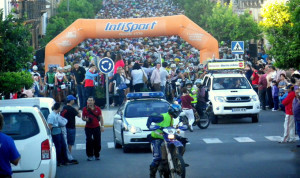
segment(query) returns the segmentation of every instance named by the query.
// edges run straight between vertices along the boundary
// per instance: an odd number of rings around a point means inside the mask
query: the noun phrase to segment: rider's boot
[[[154,166],[150,165],[150,178],[155,178],[156,177],[156,173],[158,168],[158,166]]]

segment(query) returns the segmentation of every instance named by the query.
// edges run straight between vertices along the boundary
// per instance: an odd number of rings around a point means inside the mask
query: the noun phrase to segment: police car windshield
[[[222,78],[214,78],[213,80],[213,84],[212,89],[214,90],[218,90],[235,89],[251,89],[251,87],[249,83],[246,78],[242,77],[224,77]]]
[[[128,104],[125,109],[125,117],[132,118],[148,117],[151,115],[159,115],[168,111],[169,103],[161,101],[162,100],[136,100],[129,103]]]

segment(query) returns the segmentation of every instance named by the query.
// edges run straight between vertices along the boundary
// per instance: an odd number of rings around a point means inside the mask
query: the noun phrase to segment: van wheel
[[[252,123],[257,123],[259,120],[259,114],[254,114],[256,115],[252,115]]]
[[[218,116],[214,115],[211,111],[210,116],[212,125],[213,124],[218,124]]]

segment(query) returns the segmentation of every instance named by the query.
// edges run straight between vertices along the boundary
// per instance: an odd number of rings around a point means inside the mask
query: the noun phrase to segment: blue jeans
[[[66,146],[64,138],[62,133],[56,135],[52,135],[52,138],[56,149],[57,161],[58,164],[63,164],[68,162]]]
[[[295,118],[295,121],[296,125],[295,123],[296,128],[296,132],[297,132],[299,139],[300,137],[300,120],[297,120],[297,118]],[[299,144],[300,146],[300,141]],[[298,117],[298,119],[299,119],[299,118]]]
[[[161,91],[162,91],[164,95],[164,99],[166,99],[166,95],[165,97],[166,91],[166,86],[161,86]]]
[[[67,143],[68,145],[72,145],[73,146],[75,142],[76,130],[75,128],[66,128],[67,132]]]
[[[273,99],[274,106],[274,110],[278,110],[279,106],[279,100],[278,96],[274,96]]]
[[[121,89],[123,90],[117,90],[118,94],[119,94],[119,98],[118,105],[120,105],[121,106],[124,100],[125,96],[125,90]]]
[[[153,160],[151,164],[151,166],[156,167],[158,166],[162,159],[161,145],[163,142],[163,140],[161,139],[155,139],[151,141],[151,142],[153,149]]]
[[[82,109],[84,106],[84,86],[81,84],[77,84],[77,92],[79,100],[79,103],[78,104],[80,109]]]

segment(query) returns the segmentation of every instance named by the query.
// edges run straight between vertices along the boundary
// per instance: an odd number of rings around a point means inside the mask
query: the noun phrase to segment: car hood
[[[127,123],[130,125],[132,125],[136,127],[139,127],[143,130],[149,130],[146,125],[147,123],[148,117],[137,117],[133,118],[126,118]]]
[[[249,96],[256,95],[256,92],[252,89],[231,89],[227,90],[214,90],[209,93],[210,95],[217,96],[222,96],[226,97],[231,96]]]

